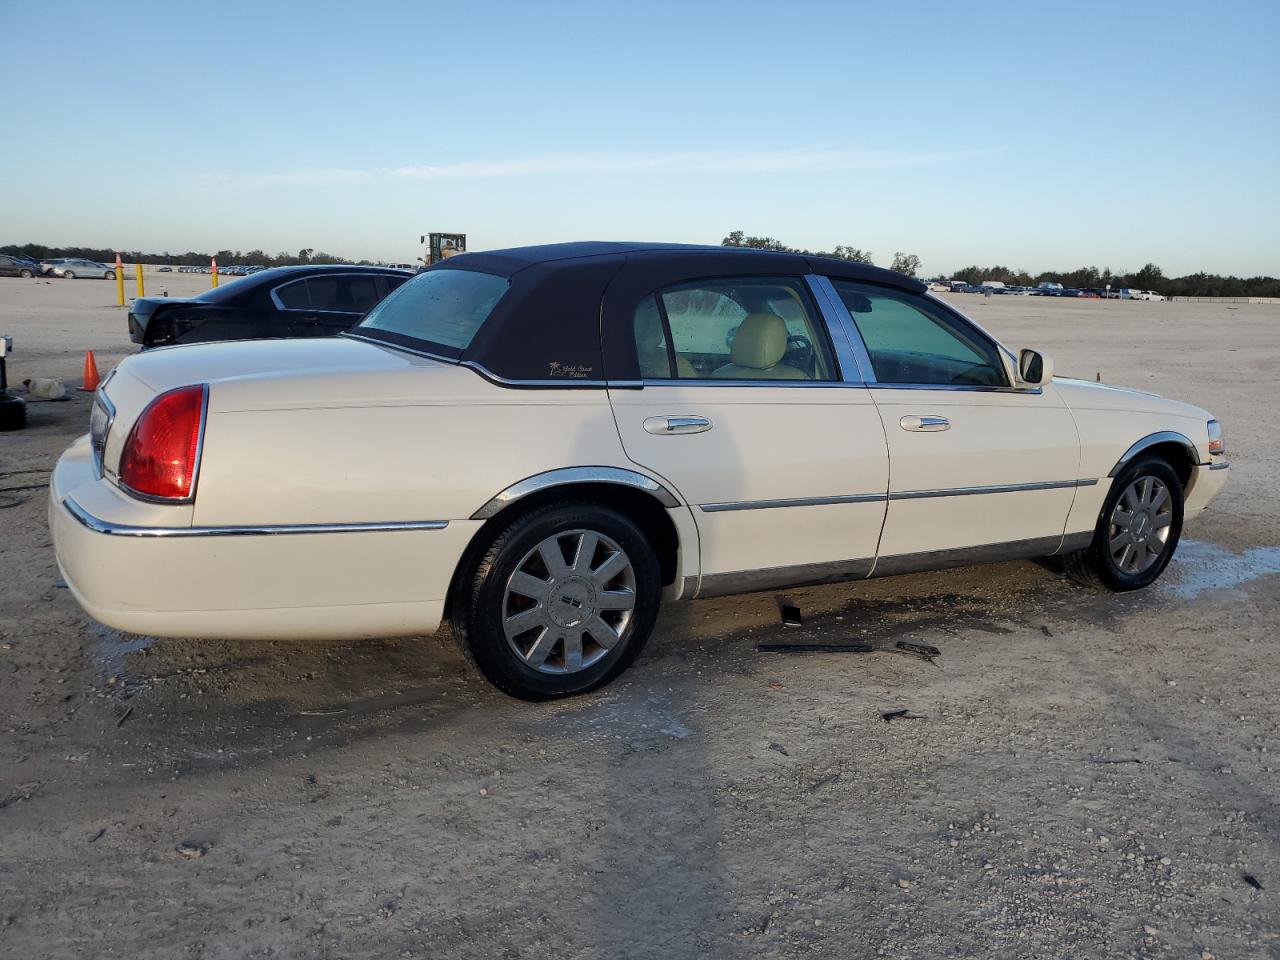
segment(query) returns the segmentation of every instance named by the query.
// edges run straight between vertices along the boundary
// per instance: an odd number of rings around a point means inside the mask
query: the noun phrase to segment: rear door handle
[[[654,416],[643,420],[643,427],[647,432],[657,435],[689,434],[700,433],[711,429],[712,424],[709,419],[698,416]]]
[[[903,416],[900,421],[901,428],[911,432],[938,432],[950,430],[950,421],[942,416]]]

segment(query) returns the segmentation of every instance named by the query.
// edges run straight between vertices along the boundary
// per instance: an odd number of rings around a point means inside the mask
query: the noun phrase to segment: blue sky
[[[571,239],[640,239],[714,243],[735,227],[819,250],[843,243],[868,249],[885,265],[896,249],[918,253],[929,273],[994,262],[1036,270],[1093,264],[1133,270],[1151,259],[1173,275],[1193,270],[1280,275],[1280,3],[1030,3],[484,2],[37,3],[0,0],[0,88],[7,92],[0,133],[0,241],[99,245],[152,250],[317,248],[352,257],[413,259],[421,232],[466,231],[472,249]]]

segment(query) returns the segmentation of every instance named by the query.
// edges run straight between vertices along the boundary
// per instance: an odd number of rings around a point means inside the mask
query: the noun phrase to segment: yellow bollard
[[[137,294],[139,298],[145,297],[145,285],[143,273],[143,265],[140,263],[136,263],[136,274]]]
[[[212,287],[216,288],[219,282],[216,258],[211,258],[211,273]]]
[[[124,283],[123,268],[120,256],[117,254],[114,271],[116,280],[117,292],[118,306],[124,307],[125,303]]]

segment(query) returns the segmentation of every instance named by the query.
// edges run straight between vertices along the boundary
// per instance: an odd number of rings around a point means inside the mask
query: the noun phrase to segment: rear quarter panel
[[[544,471],[572,465],[632,466],[623,454],[605,390],[517,390],[493,385],[466,368],[454,367],[432,376],[429,393],[416,381],[414,371],[370,377],[367,390],[349,382],[339,391],[350,399],[298,403],[262,392],[260,384],[215,383],[212,387],[194,517],[196,525],[281,524],[465,519],[513,482]]]

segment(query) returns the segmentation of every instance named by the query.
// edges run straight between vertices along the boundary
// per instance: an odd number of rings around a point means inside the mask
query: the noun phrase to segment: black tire
[[[63,278],[66,279],[75,279],[75,275],[74,272],[67,270],[69,271],[64,271]]]
[[[33,277],[33,271],[25,269],[21,270],[19,276],[24,279],[29,279]]]
[[[21,398],[4,393],[0,393],[0,431],[6,431],[22,429],[26,426],[26,402]]]
[[[109,270],[105,272],[104,278],[110,280],[115,280],[116,276],[115,271]]]
[[[1133,462],[1115,478],[1098,520],[1090,547],[1063,557],[1064,570],[1076,581],[1091,586],[1099,586],[1120,592],[1140,589],[1150,585],[1162,574],[1175,553],[1182,531],[1184,511],[1182,484],[1172,467],[1163,459],[1149,457]],[[1110,548],[1113,530],[1111,521],[1117,502],[1134,483],[1145,478],[1151,478],[1163,484],[1169,493],[1169,516],[1168,534],[1161,552],[1150,566],[1138,572],[1126,571],[1120,567]]]
[[[542,507],[518,516],[502,529],[460,575],[451,611],[452,629],[465,655],[497,688],[514,697],[532,702],[583,694],[613,680],[637,658],[652,631],[660,605],[661,583],[658,561],[646,538],[630,519],[611,509],[589,502],[573,502]],[[629,621],[620,633],[620,639],[589,666],[569,673],[548,673],[537,670],[520,658],[509,643],[502,626],[507,602],[507,584],[526,556],[549,537],[585,530],[610,538],[625,554],[634,576],[635,605]]]

